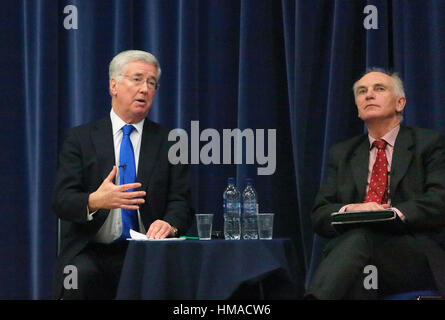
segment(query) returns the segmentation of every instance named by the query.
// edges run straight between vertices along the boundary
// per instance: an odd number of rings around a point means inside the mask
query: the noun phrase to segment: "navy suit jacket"
[[[53,209],[58,217],[68,224],[58,259],[55,279],[56,291],[56,298],[60,296],[63,280],[63,269],[92,239],[106,220],[109,210],[102,209],[93,214],[93,221],[87,221],[87,207],[89,194],[96,191],[115,165],[115,159],[111,120],[108,116],[100,120],[70,129],[60,152],[56,183],[53,201]],[[173,142],[168,141],[169,130],[147,119],[144,123],[138,167],[138,173],[136,181],[141,183],[142,187],[138,189],[146,191],[146,202],[140,206],[141,219],[147,231],[153,221],[161,219],[178,228],[179,233],[185,233],[190,225],[193,214],[190,192],[188,167],[182,164],[172,165],[168,160],[168,151]]]

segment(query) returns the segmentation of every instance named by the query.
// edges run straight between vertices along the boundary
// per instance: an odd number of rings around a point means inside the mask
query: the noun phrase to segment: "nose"
[[[368,91],[367,89],[366,96],[366,98],[367,100],[372,99],[376,98],[375,97],[375,93],[373,89],[371,87]]]
[[[142,82],[142,85],[140,85],[139,90],[139,91],[144,93],[148,92],[148,85],[147,81]]]

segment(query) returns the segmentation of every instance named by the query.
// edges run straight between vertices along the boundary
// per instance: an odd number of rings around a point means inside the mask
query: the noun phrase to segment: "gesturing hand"
[[[114,165],[112,170],[96,191],[90,194],[88,203],[89,211],[95,211],[101,209],[111,209],[120,208],[134,210],[140,209],[138,204],[146,203],[143,197],[145,197],[146,193],[145,191],[140,191],[124,192],[127,190],[141,187],[141,183],[133,183],[121,185],[115,185],[113,182],[117,172],[117,167]]]

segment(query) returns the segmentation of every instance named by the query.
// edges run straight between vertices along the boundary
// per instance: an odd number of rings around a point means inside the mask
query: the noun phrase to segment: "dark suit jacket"
[[[111,121],[109,115],[101,120],[70,129],[60,152],[58,169],[53,204],[53,209],[59,218],[68,222],[69,224],[59,256],[56,274],[56,298],[60,297],[63,280],[63,270],[66,264],[83,249],[99,230],[108,216],[109,210],[102,209],[95,213],[92,221],[87,221],[87,206],[89,194],[96,190],[111,171],[115,161],[114,147]],[[137,181],[142,184],[141,190],[146,191],[146,201],[140,208],[141,219],[147,231],[153,221],[161,219],[178,228],[179,233],[185,233],[190,225],[193,214],[193,209],[191,204],[188,167],[184,165],[171,165],[168,160],[168,151],[173,142],[168,141],[168,130],[147,119],[144,123],[138,167]]]
[[[392,206],[398,208],[406,217],[405,226],[407,231],[415,235],[419,245],[425,248],[429,257],[430,265],[441,265],[441,269],[445,269],[445,258],[444,251],[439,248],[444,245],[441,235],[445,229],[445,137],[436,132],[429,130],[402,126],[395,142],[390,175],[390,194]],[[333,146],[330,152],[326,178],[316,198],[311,217],[316,233],[328,238],[336,237],[336,233],[331,224],[330,214],[337,211],[346,204],[363,202],[366,195],[366,184],[368,172],[369,154],[369,142],[367,133],[340,143]],[[439,285],[445,293],[445,277]],[[443,270],[432,270],[442,273],[436,277],[445,276]]]

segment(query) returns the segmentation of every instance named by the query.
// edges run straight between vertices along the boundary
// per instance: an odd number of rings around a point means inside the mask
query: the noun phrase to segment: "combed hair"
[[[356,93],[355,91],[358,81],[364,76],[369,73],[373,72],[377,72],[382,73],[387,75],[393,79],[394,89],[395,95],[399,98],[406,98],[404,89],[403,82],[399,76],[398,73],[389,71],[385,69],[377,67],[366,68],[365,74],[364,72],[359,79],[354,83],[353,87],[353,91],[354,97],[356,97]],[[400,122],[403,122],[404,118],[402,113],[400,113],[399,116]]]
[[[148,52],[143,51],[139,50],[128,50],[118,53],[111,61],[109,67],[109,79],[117,77],[123,73],[126,64],[130,62],[137,61],[143,61],[147,63],[151,64],[155,66],[157,70],[157,81],[159,81],[161,74],[161,68],[159,63],[155,56]]]
[[[400,97],[405,97],[405,94],[403,82],[399,76],[398,73],[389,71],[385,69],[377,67],[370,67],[372,68],[367,68],[366,70],[354,84],[352,90],[353,88],[354,98],[356,94],[355,90],[358,82],[363,76],[364,76],[369,73],[373,72],[377,72],[382,73],[387,75],[393,79],[394,89],[394,91],[397,97],[402,98]]]

